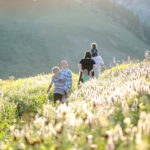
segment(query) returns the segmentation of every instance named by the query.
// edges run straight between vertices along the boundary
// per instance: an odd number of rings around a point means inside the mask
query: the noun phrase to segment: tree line
[[[134,33],[138,38],[144,41],[149,45],[150,45],[150,27],[146,22],[142,22],[139,17],[139,16],[135,14],[129,9],[124,6],[116,4],[117,3],[110,1],[112,0],[82,0],[82,1],[91,3],[95,5],[96,6],[95,9],[99,9],[99,8],[103,11],[114,20],[116,21],[116,20],[126,28],[130,31]]]

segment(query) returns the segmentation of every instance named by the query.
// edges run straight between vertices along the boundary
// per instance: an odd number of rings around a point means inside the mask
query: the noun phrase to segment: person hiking
[[[60,64],[61,69],[60,78],[60,79],[64,80],[65,84],[64,88],[66,100],[68,98],[71,92],[72,84],[73,84],[72,77],[72,73],[70,69],[68,67],[68,62],[66,60],[62,60]]]
[[[99,77],[99,75],[101,71],[101,66],[105,65],[104,64],[104,62],[101,56],[99,54],[98,56],[98,51],[96,52],[95,53],[92,57],[92,58],[95,62],[97,67],[96,68],[94,72],[94,77],[98,79]]]
[[[92,49],[91,50],[92,57],[94,57],[98,51],[97,48],[97,44],[96,43],[92,43],[91,46]]]
[[[79,65],[78,63],[79,72],[80,70],[80,75],[78,83],[79,86],[80,82],[83,82],[82,77],[83,70],[86,69],[88,70],[88,75],[91,75],[89,76],[94,77],[94,70],[96,69],[96,65],[95,61],[90,58],[92,57],[90,52],[86,52],[84,58],[80,60]]]
[[[58,101],[62,102],[62,99],[65,94],[64,88],[65,86],[65,81],[61,79],[60,78],[60,72],[61,74],[60,69],[58,66],[56,66],[52,68],[52,72],[53,74],[50,85],[49,86],[47,90],[47,94],[48,94],[53,84],[55,84],[53,95],[54,99],[54,103],[56,103]]]

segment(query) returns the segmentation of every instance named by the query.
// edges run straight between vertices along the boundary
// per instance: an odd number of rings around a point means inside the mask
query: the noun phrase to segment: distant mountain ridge
[[[150,46],[140,39],[138,37],[100,9],[95,10],[91,7],[85,7],[77,3],[73,4],[67,2],[70,0],[63,0],[63,6],[59,9],[51,11],[52,5],[47,4],[47,8],[43,11],[37,9],[42,1],[35,3],[31,8],[33,9],[27,10],[22,13],[18,13],[17,11],[13,13],[8,12],[6,13],[0,13],[0,78],[6,79],[10,76],[15,76],[15,78],[26,77],[40,73],[44,72],[47,73],[51,71],[51,67],[55,65],[59,65],[61,59],[65,59],[69,62],[69,66],[72,71],[77,73],[78,71],[77,65],[80,59],[83,58],[85,51],[90,50],[90,45],[93,41],[98,43],[98,49],[100,54],[103,58],[106,65],[112,64],[114,56],[118,60],[127,60],[128,56],[131,56],[131,58],[143,59],[145,49],[149,49]],[[66,2],[67,8],[63,8],[66,7],[65,4]],[[0,4],[0,8],[2,7]]]
[[[150,0],[110,0],[116,2],[117,4],[122,5],[128,8],[134,12],[134,13],[138,15],[143,22],[147,22],[150,26]]]

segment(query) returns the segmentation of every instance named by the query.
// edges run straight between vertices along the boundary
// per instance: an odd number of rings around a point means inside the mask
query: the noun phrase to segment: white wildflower
[[[130,125],[131,123],[130,117],[129,119],[128,117],[124,119],[124,123],[127,125]]]

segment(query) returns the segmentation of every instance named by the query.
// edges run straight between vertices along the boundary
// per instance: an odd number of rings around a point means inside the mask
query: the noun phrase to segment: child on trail
[[[91,51],[92,56],[93,58],[98,51],[97,48],[97,44],[96,43],[92,43],[91,46],[92,50],[91,48]]]
[[[53,76],[50,84],[47,90],[47,92],[48,94],[54,82],[55,85],[54,92],[53,95],[54,93],[54,103],[59,100],[61,103],[64,96],[64,91],[65,81],[59,78],[60,76],[60,68],[57,66],[53,67],[52,70]]]
[[[88,70],[86,69],[84,69],[82,75],[82,79],[83,83],[84,83],[90,80],[91,78],[90,74],[89,76],[88,74]]]

